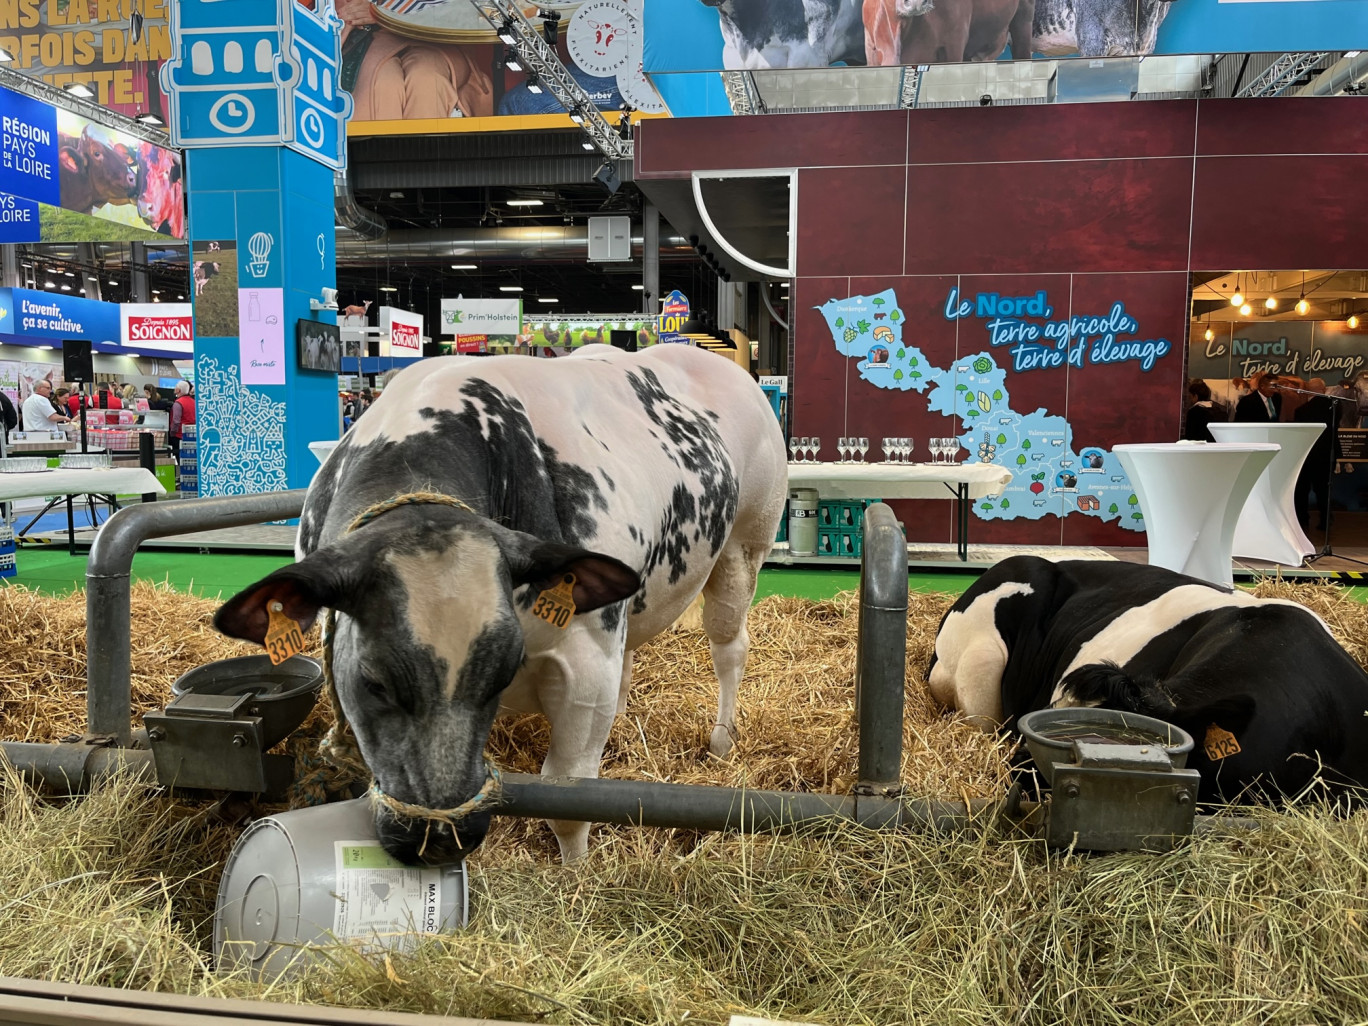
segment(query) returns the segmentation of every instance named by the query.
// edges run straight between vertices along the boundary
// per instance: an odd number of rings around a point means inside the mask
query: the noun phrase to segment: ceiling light
[[[160,290],[154,289],[153,288],[152,292],[155,296],[160,294]]]
[[[523,292],[523,287],[515,285],[504,285],[498,287],[498,290],[502,292]]]
[[[1214,340],[1215,334],[1213,330],[1209,326],[1205,331],[1205,340],[1209,342]]]
[[[164,127],[165,123],[163,119],[154,113],[147,112],[135,114],[134,120],[143,124],[154,127]]]
[[[44,282],[44,288],[52,288],[56,287],[56,283],[50,280]]]
[[[585,116],[579,107],[572,107],[569,113],[570,120],[577,125],[582,125],[585,120]]]
[[[1244,304],[1245,298],[1241,290],[1238,286],[1235,292],[1231,297],[1230,301],[1232,306],[1240,306]]]
[[[178,300],[182,300],[182,302],[185,298],[184,294],[179,294],[178,296]]]
[[[592,151],[596,148],[595,143],[589,140],[584,140],[581,144],[582,148],[587,151]]]
[[[529,92],[535,94],[543,94],[543,89],[540,83],[539,76],[535,73],[531,73],[527,76],[526,85]]]
[[[634,284],[630,287],[634,290],[640,291],[644,291],[644,284]]]
[[[1304,295],[1299,300],[1295,307],[1296,312],[1300,315],[1305,315],[1309,312],[1310,306]]]
[[[14,59],[12,55],[6,50],[0,48],[0,63],[5,63],[12,62]]]
[[[1351,330],[1359,328],[1360,318],[1356,315],[1351,315],[1346,322],[1347,325]]]
[[[1248,317],[1252,312],[1252,308],[1249,303],[1245,303],[1239,307],[1239,311],[1242,315]]]
[[[538,297],[537,302],[545,304],[553,304],[559,302],[558,298],[546,297]]]
[[[511,49],[504,52],[504,64],[507,69],[517,72],[523,70],[523,66],[520,58],[516,51]]]
[[[1361,51],[1354,50],[1356,51],[1347,51],[1344,55],[1345,59],[1352,59],[1360,55]]]
[[[96,94],[88,85],[78,82],[68,83],[63,88],[65,92],[82,99],[94,99]]]
[[[1278,306],[1278,301],[1274,296],[1269,296],[1264,303],[1266,309],[1271,310],[1275,310]]]
[[[112,286],[117,286],[121,283],[115,280],[111,280],[107,283]]]
[[[62,291],[71,291],[72,287],[70,284],[64,283],[60,286]]]
[[[452,264],[450,269],[457,270],[477,270],[477,264]]]
[[[50,351],[55,348],[51,345],[40,345],[35,348],[45,351]]]
[[[513,46],[517,41],[517,35],[513,27],[511,19],[506,19],[497,31],[498,36],[503,43],[508,46]]]
[[[542,199],[510,199],[506,201],[506,205],[517,207],[527,207],[540,206],[544,205]]]
[[[385,286],[380,286],[378,290],[381,292],[390,293],[395,293],[398,291],[397,287],[387,285]]]

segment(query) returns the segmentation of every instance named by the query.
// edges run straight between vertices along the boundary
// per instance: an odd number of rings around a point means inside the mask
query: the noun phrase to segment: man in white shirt
[[[44,378],[37,381],[34,386],[34,390],[22,405],[22,416],[24,431],[49,430],[69,421],[71,418],[56,411],[51,401],[52,382]]]

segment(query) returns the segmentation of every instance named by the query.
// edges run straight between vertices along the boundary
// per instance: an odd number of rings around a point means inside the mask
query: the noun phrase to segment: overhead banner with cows
[[[114,130],[73,113],[5,89],[0,89],[0,243],[150,241],[185,238],[185,219],[183,172],[180,154]]]
[[[918,65],[1010,59],[1322,51],[1368,48],[1368,4],[1358,0],[1022,0],[829,0],[799,4],[789,0],[652,0],[645,12],[643,59],[647,74],[798,67]]]

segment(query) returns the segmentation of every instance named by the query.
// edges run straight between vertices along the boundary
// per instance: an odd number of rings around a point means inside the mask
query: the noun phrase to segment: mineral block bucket
[[[465,928],[468,916],[468,886],[464,863],[440,867],[408,867],[390,858],[375,837],[371,799],[363,798],[272,815],[254,822],[239,838],[226,864],[220,884],[214,921],[213,950],[220,971],[248,968],[255,977],[269,980],[301,970],[313,957],[309,947],[352,943],[371,950],[408,950],[424,936]]]
[[[792,555],[813,555],[817,553],[818,529],[819,495],[817,489],[801,488],[792,488],[789,494],[789,550]]]

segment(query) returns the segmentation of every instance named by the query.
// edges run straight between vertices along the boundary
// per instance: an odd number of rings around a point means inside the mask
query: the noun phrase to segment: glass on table
[[[819,462],[817,458],[821,447],[821,441],[820,437],[814,436],[811,439],[811,449],[814,462]]]
[[[905,463],[910,462],[910,457],[914,447],[914,442],[913,438],[906,436],[901,436],[899,450],[900,448],[901,461]]]
[[[891,462],[891,455],[895,449],[895,439],[891,437],[883,437],[881,441],[881,445],[884,455],[884,462]]]
[[[858,443],[860,462],[865,462],[865,457],[870,447],[870,439],[866,436],[859,436]]]
[[[790,463],[794,463],[798,462],[798,452],[800,448],[801,439],[800,436],[791,436],[788,443],[790,454]]]

